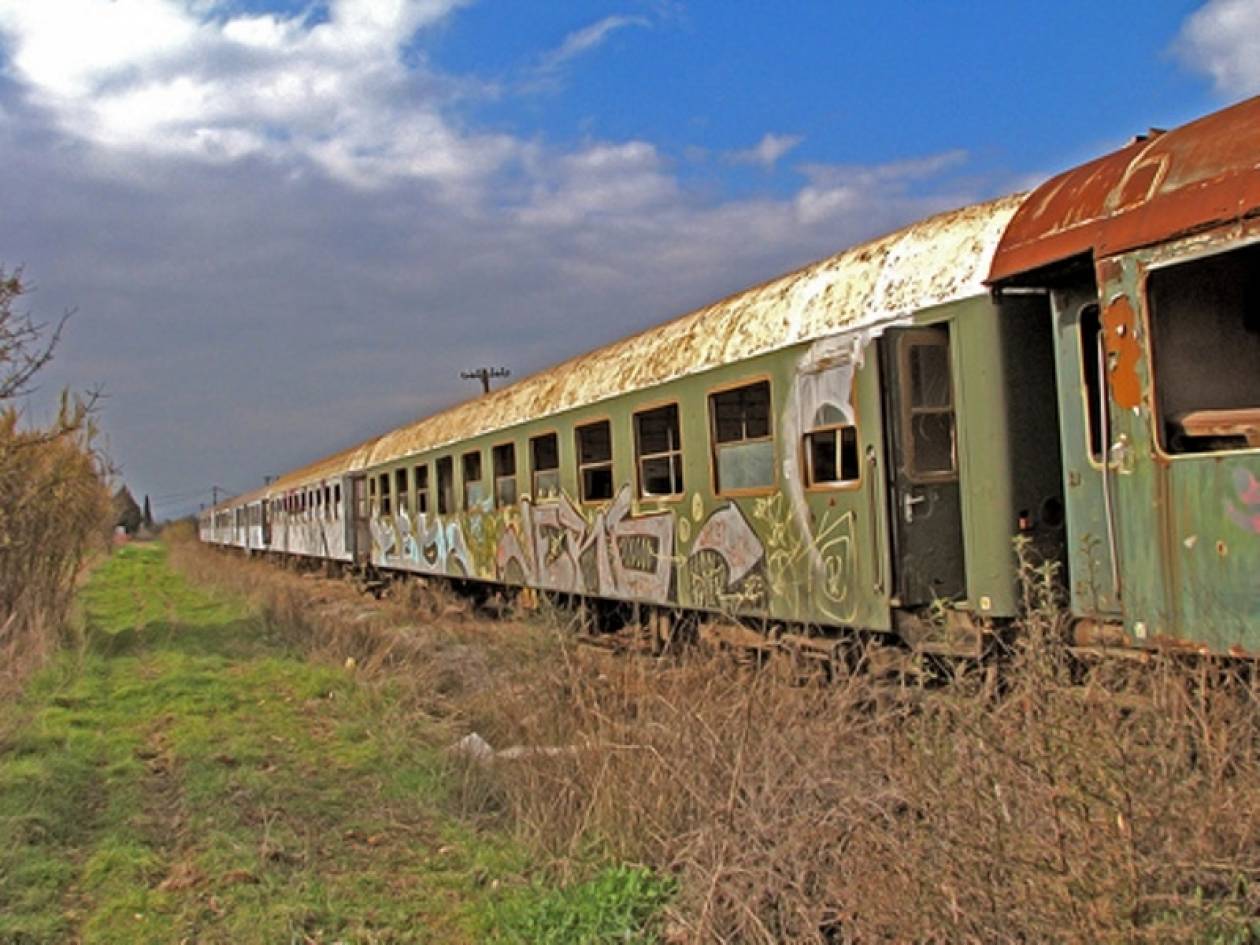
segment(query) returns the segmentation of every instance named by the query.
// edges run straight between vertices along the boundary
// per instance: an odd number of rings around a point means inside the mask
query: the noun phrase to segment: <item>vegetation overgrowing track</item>
[[[671,919],[683,942],[802,942],[1260,942],[1260,886],[1260,695],[1220,660],[1189,661],[1153,654],[1141,666],[1125,659],[1081,663],[1062,643],[1057,613],[1034,593],[996,691],[983,666],[959,663],[948,687],[932,675],[838,671],[828,685],[794,685],[727,650],[685,646],[658,659],[622,659],[578,645],[562,610],[554,628],[460,616],[434,583],[403,581],[378,602],[387,614],[370,633],[347,633],[344,618],[309,617],[307,645],[336,663],[350,656],[400,701],[450,722],[453,736],[477,732],[495,749],[492,763],[469,765],[462,781],[465,802],[494,816],[548,862],[564,862],[594,848],[618,860],[646,863],[679,882]],[[190,545],[185,552],[205,579],[253,588],[277,615],[330,595],[323,580]]]
[[[35,677],[20,701],[0,706],[0,943],[126,942],[525,942],[567,923],[595,942],[639,933],[667,888],[640,870],[608,866],[586,884],[551,889],[527,878],[534,864],[502,831],[477,829],[462,812],[458,769],[440,749],[447,733],[428,716],[399,714],[385,692],[362,683],[346,668],[310,660],[286,640],[283,629],[236,595],[198,590],[169,568],[162,546],[132,545],[101,564],[82,594],[84,641]]]

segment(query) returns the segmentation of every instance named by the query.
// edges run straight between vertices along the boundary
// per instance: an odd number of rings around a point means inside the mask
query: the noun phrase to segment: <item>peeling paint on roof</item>
[[[932,306],[987,293],[984,282],[1003,231],[1026,195],[1018,194],[944,213],[842,252],[628,338],[616,342],[283,475],[257,495],[275,495],[532,420],[543,418],[801,343],[898,320]]]
[[[371,450],[367,465],[377,465],[462,440],[660,384],[804,342],[900,318],[937,304],[985,293],[984,280],[1002,231],[1024,197],[1015,195],[935,216],[886,236],[858,246],[644,332],[573,359],[518,382],[382,436]]]

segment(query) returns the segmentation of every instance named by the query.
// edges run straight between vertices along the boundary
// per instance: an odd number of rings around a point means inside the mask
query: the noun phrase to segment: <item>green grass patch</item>
[[[342,669],[311,663],[282,643],[242,601],[198,590],[169,568],[162,546],[132,544],[100,567],[81,595],[84,643],[34,679],[21,700],[0,710],[0,861],[0,943],[341,942],[379,943],[509,941],[581,942],[640,941],[668,888],[640,871],[612,869],[585,884],[555,892],[522,878],[539,868],[507,838],[452,821],[448,770],[429,721],[403,719]]]

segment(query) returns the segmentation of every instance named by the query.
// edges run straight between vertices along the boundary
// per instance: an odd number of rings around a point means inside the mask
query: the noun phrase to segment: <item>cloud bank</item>
[[[458,14],[458,0],[339,0],[299,14],[239,12],[235,4],[205,0],[0,0],[0,38],[6,61],[0,84],[0,148],[11,185],[0,189],[0,262],[25,265],[39,289],[32,302],[40,313],[79,309],[48,385],[104,383],[113,452],[137,492],[174,493],[212,484],[243,491],[270,475],[476,393],[458,376],[461,369],[501,363],[520,376],[936,210],[976,198],[975,188],[950,183],[966,156],[953,153],[875,167],[805,166],[792,192],[731,198],[687,183],[676,158],[649,141],[585,139],[569,146],[475,127],[464,105],[504,91],[481,77],[444,74],[425,57],[425,37]],[[648,19],[627,14],[602,18],[565,36],[535,60],[555,65],[599,53],[611,34],[647,36]],[[801,142],[798,136],[768,133],[740,159],[772,168]]]

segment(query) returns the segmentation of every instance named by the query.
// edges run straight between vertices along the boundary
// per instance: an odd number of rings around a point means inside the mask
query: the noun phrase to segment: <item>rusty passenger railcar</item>
[[[1061,560],[1084,637],[1144,644],[1176,639],[1219,651],[1260,649],[1260,596],[1253,576],[1260,517],[1259,277],[1260,105],[1256,99],[1169,133],[1153,135],[1035,190],[933,217],[288,474],[259,492],[226,502],[202,517],[203,540],[399,571],[441,575],[637,603],[648,612],[707,612],[817,628],[855,627],[892,632],[929,647],[976,646],[992,622],[1016,615],[1018,597],[1013,537],[1020,533],[1043,555]]]

